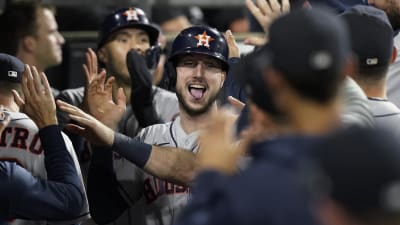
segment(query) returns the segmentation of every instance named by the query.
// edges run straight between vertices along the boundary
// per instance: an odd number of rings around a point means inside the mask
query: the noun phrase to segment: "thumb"
[[[240,112],[245,107],[245,103],[244,103],[237,99],[231,96],[228,97],[228,102],[238,111]]]
[[[116,102],[119,107],[121,107],[125,108],[126,106],[126,96],[124,92],[123,88],[120,87],[118,90],[117,97],[117,102]]]
[[[18,93],[17,91],[13,89],[12,92],[14,99],[14,100],[18,106],[18,107],[22,108],[23,107],[25,103],[23,99]]]

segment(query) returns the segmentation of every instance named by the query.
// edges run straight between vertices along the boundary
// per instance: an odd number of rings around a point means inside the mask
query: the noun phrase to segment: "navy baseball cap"
[[[336,133],[327,138],[316,146],[314,154],[317,163],[320,167],[326,179],[326,187],[331,199],[332,199],[354,216],[362,218],[367,215],[383,214],[389,216],[395,216],[399,218],[400,214],[400,140],[392,133],[388,131],[379,129],[352,127]]]
[[[393,37],[394,33],[389,20],[385,12],[375,7],[362,5],[357,5],[344,12],[341,16],[347,24],[349,28],[351,39],[352,49],[358,58],[360,69],[365,68],[375,68],[389,65],[390,63],[392,51],[394,46],[393,41]]]
[[[349,36],[345,23],[335,14],[330,9],[314,7],[315,8],[303,8],[295,10],[279,18],[272,23],[269,32],[267,47],[271,58],[271,64],[273,68],[280,72],[287,82],[304,96],[312,98],[318,101],[323,101],[330,97],[336,93],[338,84],[343,80],[343,69],[348,60],[351,55],[351,50]]]
[[[119,30],[126,28],[135,28],[144,30],[149,36],[151,46],[152,45],[156,45],[160,31],[155,25],[151,24],[145,13],[142,9],[133,7],[124,8],[117,10],[106,16],[100,28],[99,32],[98,45],[98,49],[108,42],[112,34]]]
[[[24,70],[24,64],[17,58],[8,54],[0,53],[0,80],[2,81],[6,81],[15,83],[19,83],[21,82],[22,74]]]

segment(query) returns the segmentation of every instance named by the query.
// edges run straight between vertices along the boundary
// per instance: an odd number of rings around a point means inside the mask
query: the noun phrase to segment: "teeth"
[[[188,86],[191,88],[201,89],[205,89],[205,86],[201,85],[197,85],[196,84]]]

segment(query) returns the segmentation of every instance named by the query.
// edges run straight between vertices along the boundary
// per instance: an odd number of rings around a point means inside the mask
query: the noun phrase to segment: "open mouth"
[[[204,94],[206,91],[206,87],[204,85],[196,84],[191,84],[193,85],[189,85],[188,89],[192,97],[196,100],[197,100],[201,99],[204,95]]]

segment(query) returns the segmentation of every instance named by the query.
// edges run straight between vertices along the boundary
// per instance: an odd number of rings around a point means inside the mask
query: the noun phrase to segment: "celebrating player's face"
[[[201,114],[209,110],[212,105],[214,104],[219,92],[223,85],[226,73],[222,69],[221,62],[208,56],[196,55],[187,55],[177,60],[177,75],[176,92],[180,105],[185,112],[193,116]]]
[[[144,56],[146,50],[150,47],[150,42],[148,34],[144,30],[133,28],[126,28],[118,31],[112,36],[110,41],[102,47],[99,51],[99,60],[106,64],[106,67],[109,73],[115,76],[118,82],[126,83],[126,84],[130,85],[130,79],[128,69],[126,63],[126,56],[128,52],[132,49],[134,49]]]

